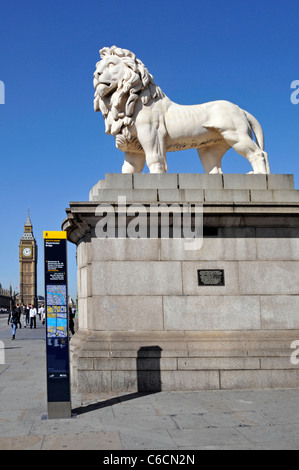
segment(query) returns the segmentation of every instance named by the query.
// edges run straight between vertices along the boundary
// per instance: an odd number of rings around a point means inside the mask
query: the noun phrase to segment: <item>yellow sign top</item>
[[[67,239],[67,232],[65,231],[44,231],[43,234],[43,238],[46,239]]]

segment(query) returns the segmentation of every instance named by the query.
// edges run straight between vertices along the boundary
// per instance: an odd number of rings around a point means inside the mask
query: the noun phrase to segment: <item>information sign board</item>
[[[44,231],[44,254],[45,276],[45,297],[46,319],[46,340],[47,362],[47,387],[48,409],[48,418],[67,418],[71,417],[71,401],[70,378],[69,353],[69,332],[67,274],[67,240],[65,231]]]

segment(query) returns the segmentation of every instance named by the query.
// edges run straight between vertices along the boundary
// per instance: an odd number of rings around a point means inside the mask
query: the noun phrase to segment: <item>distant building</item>
[[[45,306],[45,298],[43,296],[39,295],[38,296],[38,307]]]
[[[19,300],[25,304],[32,304],[38,307],[37,288],[37,244],[33,234],[33,229],[28,210],[27,218],[24,227],[24,232],[20,240],[19,249],[20,275],[20,289]]]
[[[10,286],[10,289],[3,289],[1,283],[0,284],[0,309],[9,309],[11,304],[12,296],[12,290]]]

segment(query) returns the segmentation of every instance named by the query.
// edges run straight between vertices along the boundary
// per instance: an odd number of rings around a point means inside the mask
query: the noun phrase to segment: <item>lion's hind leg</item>
[[[141,173],[144,167],[145,163],[145,154],[143,153],[133,153],[125,152],[125,158],[124,163],[122,167],[122,173]]]
[[[269,169],[267,163],[267,155],[254,141],[247,133],[227,132],[223,132],[222,135],[225,139],[228,144],[238,153],[246,158],[251,164],[253,169],[253,173],[258,174],[265,174],[269,173]]]
[[[197,151],[204,169],[206,173],[213,174],[222,174],[221,161],[224,154],[231,146],[224,144],[217,145],[213,145],[197,149]]]

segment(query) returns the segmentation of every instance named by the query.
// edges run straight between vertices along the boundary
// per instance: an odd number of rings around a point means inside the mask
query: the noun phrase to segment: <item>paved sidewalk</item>
[[[212,450],[217,449],[249,450],[276,449],[299,449],[299,389],[271,390],[172,392],[163,392],[152,394],[138,394],[80,395],[73,392],[72,399],[73,418],[61,420],[47,420],[45,346],[45,329],[38,320],[37,329],[18,329],[15,340],[11,341],[11,330],[3,325],[0,331],[0,359],[5,354],[5,363],[0,365],[0,449],[71,450],[154,450],[175,451],[202,449]],[[1,349],[4,342],[5,350]]]

